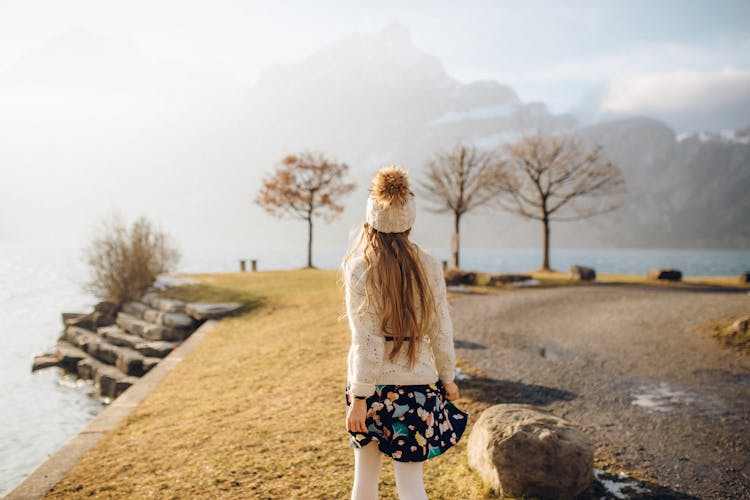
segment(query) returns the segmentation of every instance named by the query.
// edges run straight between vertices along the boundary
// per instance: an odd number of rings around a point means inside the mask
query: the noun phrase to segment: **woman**
[[[383,454],[392,457],[399,499],[426,499],[423,478],[423,462],[441,454],[460,440],[469,416],[449,402],[459,397],[459,390],[454,382],[455,360],[452,328],[441,261],[408,239],[415,216],[415,199],[409,187],[407,172],[394,165],[380,169],[375,175],[367,202],[366,219],[357,241],[344,258],[342,266],[346,291],[346,305],[352,337],[349,353],[346,393],[346,426],[355,459],[355,469],[352,499],[373,499],[378,497],[378,486]]]

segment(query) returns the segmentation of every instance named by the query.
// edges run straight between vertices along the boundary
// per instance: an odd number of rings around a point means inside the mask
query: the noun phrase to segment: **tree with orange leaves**
[[[343,210],[343,206],[336,202],[340,197],[354,190],[356,184],[344,182],[349,169],[349,165],[328,160],[319,152],[304,152],[299,154],[285,156],[272,174],[264,179],[260,190],[254,202],[276,217],[291,216],[308,222],[308,239],[307,266],[312,268],[312,246],[313,218],[321,215],[326,222],[334,220]]]

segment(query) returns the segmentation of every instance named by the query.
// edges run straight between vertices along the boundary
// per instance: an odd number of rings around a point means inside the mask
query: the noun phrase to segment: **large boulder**
[[[531,405],[521,404],[499,404],[487,408],[475,423],[468,441],[468,463],[498,494],[506,496],[532,496],[544,499],[572,499],[588,488],[593,479],[593,445],[587,437],[566,420]]]
[[[593,281],[596,279],[596,273],[593,268],[575,264],[570,266],[570,278],[574,280]]]
[[[648,278],[653,279],[665,280],[674,281],[681,281],[682,275],[681,271],[674,269],[666,269],[654,268],[649,271],[647,275]]]

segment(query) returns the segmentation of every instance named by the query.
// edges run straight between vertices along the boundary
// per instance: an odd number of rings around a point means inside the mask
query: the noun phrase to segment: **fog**
[[[0,94],[0,242],[84,245],[98,220],[115,210],[130,219],[143,214],[174,236],[179,246],[299,247],[301,252],[307,237],[304,222],[274,219],[252,202],[262,179],[285,154],[314,149],[349,165],[358,189],[346,198],[344,215],[331,224],[315,223],[315,246],[345,246],[352,231],[363,222],[367,182],[376,168],[393,162],[406,167],[415,181],[433,153],[460,140],[490,147],[500,144],[521,117],[541,117],[561,127],[585,127],[642,114],[663,121],[676,132],[733,130],[750,124],[748,51],[723,51],[727,38],[703,45],[704,54],[721,53],[726,72],[699,61],[689,68],[681,51],[655,62],[652,57],[626,75],[609,70],[603,55],[590,55],[597,76],[572,81],[572,62],[563,70],[563,56],[540,78],[546,58],[527,47],[509,47],[498,39],[474,40],[467,28],[483,11],[477,3],[458,16],[453,8],[440,3],[429,20],[420,23],[419,10],[388,4],[374,17],[337,3],[335,17],[322,22],[323,12],[306,21],[291,8],[225,3],[186,13],[181,4],[163,2],[132,6],[84,3],[79,18],[68,9],[55,21],[56,6],[44,14],[32,12],[31,3],[4,2],[0,10]],[[540,246],[541,230],[537,223],[491,209],[465,216],[461,243],[474,248]],[[611,245],[611,218],[552,226],[552,246]],[[432,214],[420,200],[413,236],[422,243],[447,249],[452,225],[449,216]],[[661,108],[652,104],[681,78],[674,65],[690,71],[688,89]],[[710,18],[714,30],[726,23],[728,37],[747,45],[748,33],[726,16]],[[518,68],[526,50],[528,69],[507,81],[501,59],[506,56],[508,68]],[[643,49],[645,39],[624,29],[619,38]],[[528,12],[506,6],[521,24],[534,22]],[[696,8],[690,8],[682,20],[686,31],[695,22]],[[684,47],[700,43],[673,32],[674,43]],[[575,4],[563,12],[565,22],[586,9]],[[545,23],[559,7],[543,4]],[[453,21],[462,30],[453,34],[440,28]],[[721,91],[723,98],[706,101],[703,96]],[[732,143],[745,154],[748,146],[741,139]],[[490,18],[503,14],[483,4]],[[573,87],[577,98],[559,98]],[[747,179],[747,164],[742,160],[742,179]],[[324,29],[312,29],[308,24],[318,21]],[[656,40],[653,45],[662,48],[668,41]],[[582,41],[571,40],[571,50]]]

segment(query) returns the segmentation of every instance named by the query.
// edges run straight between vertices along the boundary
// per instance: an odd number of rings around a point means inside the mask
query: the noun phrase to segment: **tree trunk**
[[[313,215],[309,214],[307,219],[308,223],[308,235],[307,258],[307,267],[313,267],[312,262],[312,230],[313,232],[312,216]]]
[[[550,270],[549,261],[549,219],[545,216],[542,221],[544,234],[543,241],[543,257],[542,270]]]
[[[456,213],[454,220],[454,231],[452,243],[452,267],[459,268],[459,249],[460,245],[459,236],[460,231],[459,230],[460,220],[461,214]]]

